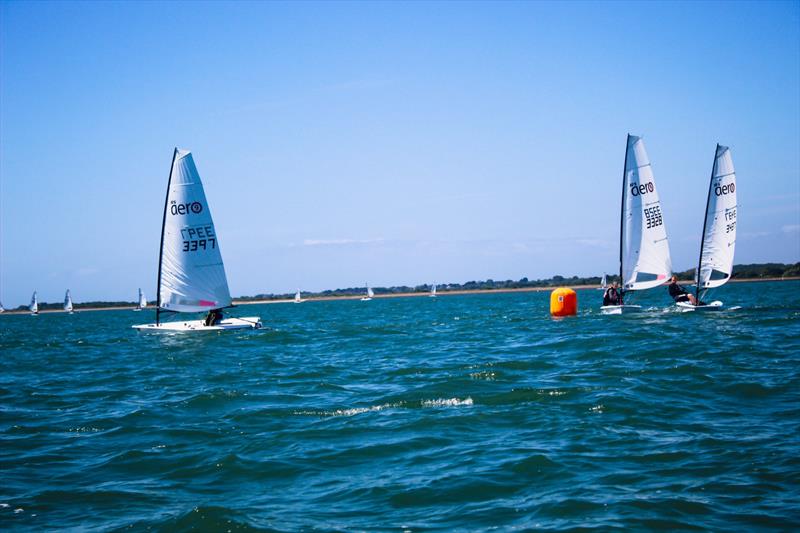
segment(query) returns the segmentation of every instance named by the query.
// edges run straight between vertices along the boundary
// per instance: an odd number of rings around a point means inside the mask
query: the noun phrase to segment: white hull
[[[370,301],[373,299],[370,297],[365,297],[361,298],[361,301]]]
[[[705,305],[695,306],[688,302],[677,302],[676,305],[682,312],[703,311],[718,311],[722,309],[723,305],[722,301],[715,301],[709,303]]]
[[[140,308],[134,308],[133,311],[136,312],[142,311],[142,309]]]
[[[602,306],[600,309],[603,314],[612,315],[616,315],[638,313],[642,312],[642,307],[639,305],[610,305],[606,306]]]
[[[164,322],[157,324],[147,324],[133,325],[132,328],[142,331],[157,332],[173,332],[196,331],[216,331],[246,329],[259,329],[263,326],[260,321],[260,317],[245,317],[241,318],[227,318],[212,326],[205,326],[203,320]]]

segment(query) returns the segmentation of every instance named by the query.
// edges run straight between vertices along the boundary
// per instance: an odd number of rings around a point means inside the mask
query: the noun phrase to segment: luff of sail
[[[232,304],[217,235],[201,181],[190,151],[175,149],[171,170],[164,215],[158,294],[158,306],[163,309],[180,312],[197,312],[226,307]]]
[[[624,290],[642,290],[664,284],[672,271],[669,247],[659,197],[650,163],[643,141],[640,137],[629,135],[627,141],[626,157],[623,184],[621,243],[621,276]]]
[[[70,290],[69,289],[66,291],[63,309],[67,312],[72,312],[73,310],[73,304],[71,298]]]
[[[708,289],[721,286],[728,281],[732,273],[736,236],[737,202],[735,172],[729,147],[717,145],[710,181],[699,265],[699,280],[698,289]]]

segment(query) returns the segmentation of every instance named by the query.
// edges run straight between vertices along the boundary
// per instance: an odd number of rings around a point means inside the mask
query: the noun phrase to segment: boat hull
[[[133,325],[132,328],[139,331],[158,332],[197,332],[202,331],[207,332],[246,329],[259,329],[263,326],[260,321],[260,317],[244,317],[240,318],[227,318],[212,326],[205,326],[203,320],[164,322],[157,324],[147,324]]]
[[[705,305],[695,306],[688,302],[677,302],[676,305],[682,312],[688,312],[699,311],[703,312],[710,311],[720,311],[723,307],[723,303],[720,301],[715,301],[709,303]]]
[[[642,311],[642,307],[638,305],[609,305],[607,306],[602,306],[600,309],[603,314],[610,315],[615,315],[630,314],[639,313]]]

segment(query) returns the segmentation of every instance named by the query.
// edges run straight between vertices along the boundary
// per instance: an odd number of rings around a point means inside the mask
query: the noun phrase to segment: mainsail
[[[373,290],[370,288],[372,287],[367,286],[367,297],[372,298],[374,295]]]
[[[735,172],[729,147],[717,145],[710,181],[698,269],[699,277],[697,291],[718,287],[726,283],[732,274],[736,237],[737,203]]]
[[[665,283],[671,272],[671,262],[668,242],[658,194],[649,160],[642,139],[628,134],[623,183],[621,220],[620,273],[624,290],[639,290],[648,289]]]
[[[298,289],[296,293],[295,292],[294,300],[296,303],[300,303],[302,301],[301,297],[301,293],[299,289]]]
[[[431,289],[430,296],[436,296],[437,291],[437,287],[435,283],[433,285],[432,283]]]
[[[37,292],[35,291],[34,290],[29,307],[30,312],[33,313],[38,313],[38,301]]]
[[[198,312],[230,306],[231,300],[218,240],[202,184],[190,151],[175,149],[173,158],[164,212],[159,270],[158,293],[158,309],[180,312]]]
[[[66,292],[64,302],[63,309],[67,312],[72,312],[73,310],[73,305],[70,292],[69,288]]]

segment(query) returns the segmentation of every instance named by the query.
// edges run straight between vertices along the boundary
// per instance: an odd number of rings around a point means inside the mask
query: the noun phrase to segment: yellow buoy
[[[577,296],[574,290],[562,287],[552,291],[550,299],[550,314],[558,317],[575,315],[577,311]]]

